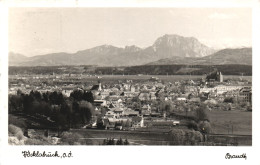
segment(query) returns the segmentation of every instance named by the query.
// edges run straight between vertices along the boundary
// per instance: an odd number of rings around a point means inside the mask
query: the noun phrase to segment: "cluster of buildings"
[[[218,72],[213,75],[206,77],[206,79],[177,81],[172,83],[163,83],[157,78],[155,76],[143,83],[135,83],[131,80],[127,80],[123,82],[117,82],[110,84],[102,84],[100,80],[97,84],[86,86],[79,84],[69,83],[57,85],[49,86],[43,83],[44,81],[39,81],[37,86],[30,81],[21,84],[11,83],[9,89],[9,94],[16,94],[18,89],[24,93],[28,93],[32,90],[36,90],[43,93],[49,91],[60,91],[64,96],[69,97],[70,95],[75,89],[91,91],[94,97],[94,103],[97,114],[101,114],[102,109],[106,109],[106,113],[102,114],[102,121],[106,128],[115,128],[124,125],[130,125],[135,128],[145,126],[145,119],[149,117],[161,118],[165,119],[165,115],[160,111],[160,107],[155,106],[154,102],[166,101],[172,103],[176,109],[182,109],[175,103],[182,102],[186,103],[201,102],[207,102],[210,100],[216,103],[222,103],[231,98],[233,103],[246,103],[251,106],[252,98],[252,92],[251,85],[246,82],[230,82],[232,81],[224,82],[222,72]],[[38,79],[34,77],[33,79]]]
[[[175,104],[181,102],[186,104],[193,103],[208,102],[216,104],[222,103],[231,98],[233,103],[246,103],[251,106],[252,98],[252,90],[250,85],[246,84],[243,85],[239,84],[233,85],[229,84],[218,83],[211,87],[201,81],[186,80],[186,81],[164,84],[160,82],[149,82],[141,84],[133,84],[132,82],[128,83],[116,84],[111,88],[103,88],[100,82],[91,89],[95,98],[94,103],[98,112],[100,107],[106,107],[107,111],[103,117],[104,125],[108,125],[110,127],[116,126],[116,123],[124,123],[127,121],[134,121],[133,127],[141,127],[146,126],[145,119],[154,117],[154,119],[165,119],[166,117],[164,112],[160,111],[160,107],[155,107],[152,101],[166,101],[171,102],[174,107],[178,110],[182,110],[182,108],[177,106],[182,104]],[[169,121],[173,124],[175,121]]]

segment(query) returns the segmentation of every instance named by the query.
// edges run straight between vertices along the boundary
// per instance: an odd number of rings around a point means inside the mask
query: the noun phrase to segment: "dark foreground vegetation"
[[[18,91],[18,95],[9,95],[9,114],[13,114],[20,115],[18,114],[25,115],[33,121],[42,123],[39,125],[35,125],[31,123],[28,127],[31,128],[41,128],[56,129],[60,131],[67,130],[70,128],[77,128],[84,125],[90,123],[92,116],[95,115],[93,103],[94,99],[91,92],[83,91],[77,91],[77,90],[71,93],[71,97],[64,97],[61,92],[47,92],[42,94],[37,91],[31,91],[28,95]]]
[[[207,111],[207,109],[203,104],[196,109],[193,113],[183,114],[172,111],[169,104],[165,103],[161,105],[161,109],[164,109],[168,115],[173,117],[182,121],[182,125],[177,127],[146,127],[141,129],[126,131],[91,129],[82,129],[83,126],[91,122],[92,118],[95,114],[92,102],[93,102],[93,96],[89,93],[85,91],[80,92],[76,90],[71,94],[71,97],[63,97],[61,93],[57,92],[51,92],[42,94],[36,91],[32,91],[28,94],[18,93],[18,95],[13,95],[9,97],[9,137],[15,137],[20,141],[14,143],[15,139],[9,138],[9,143],[36,145],[52,145],[57,139],[47,137],[51,132],[55,132],[56,136],[59,140],[58,144],[63,145],[138,145],[142,144],[147,145],[251,145],[252,141],[252,137],[251,136],[219,135],[215,135],[214,128],[224,117],[218,119],[218,121],[214,121]],[[31,137],[28,136],[28,129],[33,129],[32,128],[44,134]],[[238,128],[239,120],[238,123],[234,123]],[[218,114],[220,112],[216,112],[214,115]]]

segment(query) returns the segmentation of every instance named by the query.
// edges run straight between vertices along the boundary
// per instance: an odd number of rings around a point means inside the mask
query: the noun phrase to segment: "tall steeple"
[[[101,81],[99,79],[98,84],[99,86],[98,91],[101,91],[102,90]]]

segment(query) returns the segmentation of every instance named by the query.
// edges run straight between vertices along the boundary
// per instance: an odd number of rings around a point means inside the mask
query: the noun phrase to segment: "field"
[[[242,111],[209,111],[208,114],[211,124],[211,126],[214,132],[210,135],[209,140],[217,143],[222,142],[236,142],[240,145],[252,145],[252,112]],[[108,138],[112,138],[119,139],[120,137],[124,139],[127,138],[131,145],[169,145],[169,141],[167,139],[167,131],[147,131],[143,128],[144,132],[136,131],[128,131],[106,130],[84,130],[72,130],[70,131],[79,133],[85,137],[88,142],[97,145],[102,144],[103,139]],[[233,131],[231,130],[233,125]]]
[[[252,145],[252,136],[241,136],[244,135],[252,135],[252,112],[240,111],[212,111],[208,113],[214,134],[210,135],[209,140],[209,144],[196,144],[199,145],[212,145],[211,142],[221,143],[225,146],[225,142],[236,142],[240,145]],[[114,138],[116,140],[120,138],[124,140],[127,139],[131,145],[171,145],[171,143],[167,137],[169,132],[170,128],[164,129],[148,129],[144,128],[130,131],[108,130],[86,129],[72,129],[68,132],[76,133],[80,134],[87,145],[98,145],[102,144],[104,139]],[[34,122],[31,118],[24,116],[18,115],[9,115],[9,123],[19,126],[23,129],[26,127],[26,122],[30,123]],[[179,126],[175,128],[184,129],[188,129]],[[232,124],[233,126],[233,131],[234,137],[232,134]],[[42,129],[36,130],[38,131],[42,131]]]
[[[205,76],[201,75],[167,75],[115,75],[104,75],[96,76],[86,75],[82,74],[84,75],[78,75],[71,77],[66,77],[58,79],[53,83],[57,85],[58,86],[64,84],[86,85],[90,85],[97,84],[97,81],[101,80],[102,84],[108,84],[112,85],[112,84],[125,82],[127,80],[132,80],[134,84],[135,83],[146,83],[149,81],[154,81],[150,79],[152,78],[150,77],[156,77],[160,80],[165,83],[171,82],[172,83],[179,81],[188,80],[190,79],[195,80],[199,80],[204,77],[205,79]],[[30,82],[29,85],[33,85],[32,84],[36,85],[43,81],[48,82],[52,78],[45,77],[42,79],[33,79],[34,76],[40,76],[38,75],[19,75],[21,76],[13,75],[9,75],[9,83],[19,84],[28,81]],[[237,80],[242,76],[228,75],[224,75],[224,80],[230,79]],[[243,79],[252,82],[252,76],[243,76]],[[26,80],[18,80],[19,77],[25,77]]]
[[[103,140],[108,138],[113,138],[116,140],[122,138],[123,140],[127,139],[130,143],[132,145],[169,145],[169,141],[167,140],[168,134],[169,133],[157,132],[149,132],[133,131],[129,131],[109,130],[105,130],[85,129],[73,129],[69,132],[77,133],[81,134],[84,138],[85,141],[86,139],[86,144],[94,145],[98,145],[102,144]]]
[[[246,135],[252,135],[252,112],[242,111],[210,111],[212,112],[208,112],[208,114],[211,124],[212,130],[213,128],[214,133],[219,134],[232,134],[232,126],[233,128],[233,134]]]
[[[105,83],[106,82],[111,82],[128,80],[132,80],[135,82],[145,82],[151,79],[151,77],[155,77],[159,78],[159,80],[166,82],[174,82],[179,81],[192,79],[193,80],[198,80],[206,77],[203,75],[163,75],[101,75],[100,78],[101,81]],[[82,75],[82,81],[96,81],[98,78],[94,76],[89,77],[85,75]],[[224,80],[230,79],[237,80],[242,76],[230,75],[224,75]],[[244,81],[245,80],[252,81],[252,76],[243,76]]]
[[[146,80],[150,79],[152,77],[157,77],[161,80],[175,80],[175,81],[191,79],[198,79],[206,77],[203,75],[101,75],[102,79],[128,79],[133,80],[137,79],[142,80],[140,79]],[[227,79],[237,79],[242,76],[230,75],[224,75],[224,80]],[[252,79],[252,76],[243,76],[243,79],[250,80]]]

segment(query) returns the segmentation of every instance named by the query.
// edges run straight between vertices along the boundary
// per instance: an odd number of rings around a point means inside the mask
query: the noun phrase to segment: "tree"
[[[184,143],[185,132],[181,129],[172,129],[170,132],[170,134],[171,142],[176,145],[180,145]]]
[[[72,106],[71,102],[67,100],[66,102],[62,103],[60,112],[62,112],[60,113],[66,116],[66,120],[68,121],[69,127],[70,128],[72,124],[72,115],[73,111],[72,110]]]
[[[162,100],[164,101],[160,101],[159,105],[161,113],[162,112],[166,112],[164,113],[171,114],[169,113],[173,112],[173,106],[171,102],[170,101],[166,101]]]
[[[199,124],[199,130],[203,135],[204,142],[205,141],[207,141],[207,134],[212,133],[212,131],[210,123],[206,121],[207,122],[203,121],[200,121]]]
[[[228,97],[224,99],[224,102],[229,103],[234,103],[234,99],[232,97]]]
[[[81,90],[74,90],[70,95],[70,97],[74,98],[75,100],[79,101],[83,100],[83,96],[84,92]]]
[[[206,121],[204,122],[200,121],[198,125],[200,126],[198,126],[200,131],[201,132],[207,134],[211,133],[212,132],[211,125],[210,123]]]
[[[198,126],[197,123],[192,120],[193,121],[189,121],[187,125],[188,128],[191,129],[195,130],[196,132],[198,130]]]
[[[110,138],[107,143],[107,145],[115,145],[115,141],[113,137],[113,139]]]
[[[62,93],[59,92],[59,93],[56,91],[55,91],[51,93],[49,97],[51,104],[61,105],[64,101],[64,97],[63,97]]]
[[[50,104],[50,98],[49,100],[50,92],[47,92],[42,94],[43,99],[45,102],[49,102]]]
[[[40,114],[42,110],[41,106],[39,101],[35,100],[31,103],[31,107],[29,113],[33,115],[37,113],[39,113]]]
[[[98,116],[97,121],[97,128],[100,129],[104,128],[103,121],[101,117],[102,116]]]
[[[74,113],[79,113],[80,112],[79,109],[79,103],[75,101],[72,103],[73,114]]]
[[[82,97],[82,99],[87,101],[91,103],[95,102],[94,101],[94,97],[92,92],[90,91],[86,92],[85,90]]]
[[[39,105],[39,113],[47,116],[50,116],[52,111],[51,112],[51,108],[50,104],[44,101],[41,101]]]
[[[21,96],[19,95],[11,95],[13,96],[9,96],[9,113],[15,111],[21,111],[23,106],[23,100]]]
[[[60,92],[58,92],[57,102],[55,102],[59,105],[62,105],[60,104],[64,103],[65,100],[63,94]]]
[[[91,118],[94,113],[94,108],[92,104],[86,101],[80,101],[79,104],[79,109],[82,119],[82,124],[85,124],[90,122]]]
[[[83,144],[83,141],[80,139],[84,137],[80,134],[78,133],[73,132],[75,133],[69,132],[63,132],[61,135],[61,142],[65,144],[73,145],[78,144]]]
[[[40,92],[36,91],[34,91],[32,90],[29,95],[33,97],[35,99],[39,101],[41,100],[41,96],[42,97]]]
[[[19,88],[17,91],[17,95],[22,95],[23,94],[21,90]]]
[[[104,116],[109,109],[106,107],[101,107],[101,116]]]
[[[23,102],[24,112],[28,114],[29,113],[30,113],[32,108],[31,105],[34,100],[34,98],[30,95],[25,95],[23,99]]]
[[[136,96],[132,98],[132,102],[141,103],[141,101],[138,96]]]
[[[127,139],[126,138],[124,142],[120,136],[120,139],[115,142],[114,138],[104,139],[103,141],[103,145],[129,145],[129,143]]]
[[[195,112],[195,117],[196,117],[198,121],[202,121],[209,120],[208,117],[207,113],[206,112],[207,108],[206,105],[199,105],[201,106],[197,108]]]
[[[117,140],[116,145],[123,145],[124,144],[122,138],[121,140],[121,136],[119,140]]]
[[[212,79],[216,80],[218,71],[217,68],[213,68],[214,70],[207,75],[206,78],[209,82],[210,79]]]
[[[107,145],[107,139],[104,139],[103,141],[103,145]]]
[[[129,145],[129,143],[127,139],[125,139],[124,144],[125,145]]]
[[[126,129],[127,128],[131,127],[131,122],[128,118],[125,124]]]
[[[68,115],[72,113],[72,107],[70,102],[68,100],[67,102],[63,102],[61,105],[61,111],[60,112],[65,115]]]
[[[62,114],[58,113],[56,116],[55,120],[58,126],[58,133],[61,134],[61,132],[62,132],[68,128],[67,123],[68,123],[66,119],[66,116]]]

